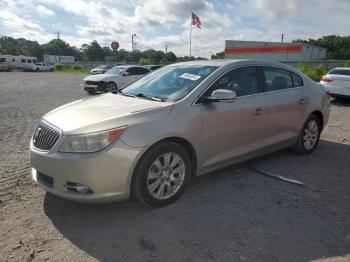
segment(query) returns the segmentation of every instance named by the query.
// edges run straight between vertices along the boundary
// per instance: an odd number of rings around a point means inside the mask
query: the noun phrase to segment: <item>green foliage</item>
[[[211,59],[224,59],[225,57],[225,53],[224,52],[221,52],[211,55]]]
[[[72,67],[73,70],[82,70],[83,68],[83,66],[79,64],[74,64]]]
[[[0,54],[33,56],[42,61],[43,59],[43,55],[51,55],[74,56],[76,61],[89,62],[100,62],[105,61],[106,57],[113,62],[115,60],[110,47],[101,47],[97,41],[95,40],[88,44],[83,44],[79,49],[60,39],[54,39],[45,44],[40,45],[38,42],[24,39],[23,38],[17,39],[10,37],[2,36],[4,37],[0,37]],[[136,62],[143,58],[149,63],[154,64],[180,62],[185,61],[207,59],[200,57],[190,57],[186,56],[182,57],[177,57],[172,51],[165,53],[163,51],[150,49],[143,52],[137,49],[132,52],[120,48],[116,54],[116,62]]]
[[[350,60],[348,60],[344,62],[339,64],[338,66],[341,67],[350,67]]]
[[[140,58],[139,63],[140,65],[144,65],[151,64],[151,61],[149,59],[145,58]]]
[[[61,64],[54,64],[54,66],[53,66],[55,71],[62,71],[63,69],[63,65]]]
[[[322,38],[315,39],[303,40],[299,39],[292,42],[302,43],[306,43],[317,46],[322,47],[327,49],[327,59],[339,59],[341,60],[350,59],[350,36],[344,36],[331,35],[327,36],[323,36]]]
[[[302,63],[298,65],[298,70],[302,72],[308,76],[315,81],[320,81],[321,77],[327,73],[328,71],[326,67],[322,65],[319,65],[315,67],[310,66],[308,63]]]

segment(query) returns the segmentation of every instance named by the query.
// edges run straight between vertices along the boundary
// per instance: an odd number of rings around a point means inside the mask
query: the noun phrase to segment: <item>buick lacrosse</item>
[[[289,148],[300,154],[308,154],[314,151],[319,141],[320,133],[327,123],[329,114],[329,95],[321,84],[316,83],[292,67],[274,62],[248,60],[212,60],[180,63],[167,66],[153,72],[138,80],[116,94],[109,93],[99,96],[86,98],[64,105],[44,115],[35,129],[30,146],[30,155],[33,180],[46,190],[58,196],[73,200],[88,202],[102,202],[127,199],[132,196],[142,203],[149,206],[164,206],[174,201],[182,195],[191,177],[199,175],[274,151]]]

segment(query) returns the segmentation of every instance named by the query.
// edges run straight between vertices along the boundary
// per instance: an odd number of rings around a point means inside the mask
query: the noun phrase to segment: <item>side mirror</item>
[[[130,75],[130,73],[125,71],[125,72],[122,73],[122,76],[126,76]]]
[[[231,103],[236,99],[237,95],[235,91],[223,89],[214,90],[210,97],[203,97],[198,101],[202,103],[219,102],[226,102]]]

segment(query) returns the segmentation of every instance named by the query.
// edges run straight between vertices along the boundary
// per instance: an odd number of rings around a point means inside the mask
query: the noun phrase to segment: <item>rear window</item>
[[[2,63],[6,62],[6,59],[4,58],[0,58],[0,63]]]
[[[350,76],[350,68],[349,70],[343,69],[335,69],[331,70],[328,74],[341,75],[343,75]]]

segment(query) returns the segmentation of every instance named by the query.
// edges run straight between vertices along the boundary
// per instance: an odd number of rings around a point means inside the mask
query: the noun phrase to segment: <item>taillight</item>
[[[321,83],[322,82],[326,84],[329,83],[333,81],[334,80],[327,77],[323,76],[321,79]]]

